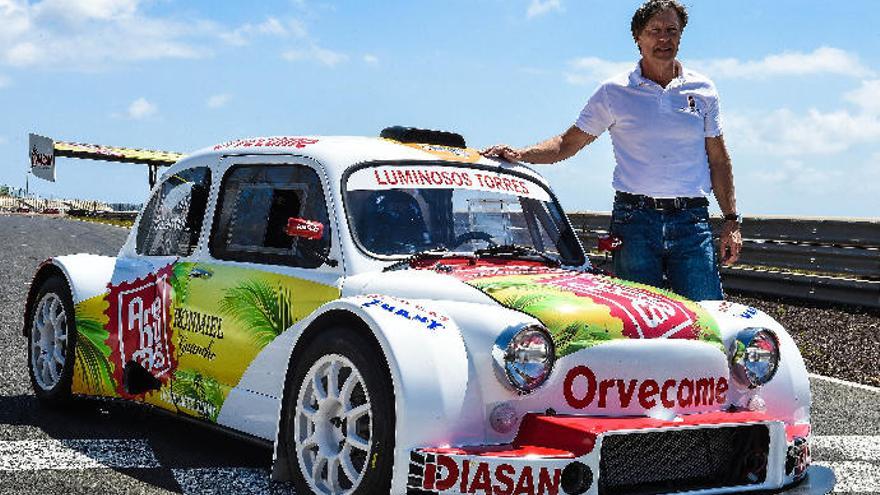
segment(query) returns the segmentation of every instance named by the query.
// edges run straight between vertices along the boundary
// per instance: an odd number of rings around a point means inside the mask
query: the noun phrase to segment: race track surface
[[[26,368],[26,342],[21,333],[24,298],[37,265],[50,256],[85,252],[114,256],[128,234],[126,229],[65,219],[18,215],[0,215],[0,366],[0,493],[51,495],[72,493],[95,494],[114,493],[259,494],[293,493],[289,485],[269,482],[270,450],[136,406],[84,400],[61,412],[40,407],[32,392]],[[814,460],[832,468],[838,476],[837,493],[880,493],[880,391],[813,378]]]

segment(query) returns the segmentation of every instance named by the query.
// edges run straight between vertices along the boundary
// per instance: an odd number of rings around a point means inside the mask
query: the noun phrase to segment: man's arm
[[[737,213],[736,206],[735,191],[731,160],[724,142],[723,135],[705,138],[706,148],[709,161],[710,175],[713,191],[722,213],[726,215]],[[742,245],[742,239],[739,223],[735,221],[724,221],[720,238],[721,259],[723,264],[732,264],[737,261]]]
[[[522,161],[535,164],[549,164],[564,160],[573,156],[584,147],[597,139],[594,135],[585,132],[575,126],[571,126],[568,130],[559,135],[532,146],[520,149],[515,149],[503,144],[492,146],[481,151],[484,156],[501,158],[511,161]]]

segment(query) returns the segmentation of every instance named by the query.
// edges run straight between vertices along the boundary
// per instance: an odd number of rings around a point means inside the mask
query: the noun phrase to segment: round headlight
[[[776,336],[771,330],[760,328],[748,328],[739,332],[731,350],[731,368],[733,376],[741,383],[751,388],[762,385],[770,381],[776,373],[779,362],[779,344]]]
[[[496,343],[493,352],[496,363],[511,386],[521,393],[529,393],[543,384],[550,375],[555,361],[555,349],[552,338],[544,328],[539,326],[529,326],[514,332],[508,332],[501,336]]]

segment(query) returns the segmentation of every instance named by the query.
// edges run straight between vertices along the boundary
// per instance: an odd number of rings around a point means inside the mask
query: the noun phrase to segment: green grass
[[[97,217],[88,217],[70,216],[70,217],[78,220],[102,224],[112,225],[121,227],[126,228],[132,228],[135,220],[128,220],[106,219],[101,218]]]

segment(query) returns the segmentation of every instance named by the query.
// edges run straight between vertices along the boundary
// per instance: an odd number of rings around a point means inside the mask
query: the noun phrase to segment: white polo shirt
[[[575,125],[586,133],[599,137],[607,128],[610,133],[616,162],[612,185],[614,190],[656,197],[695,197],[708,195],[711,191],[708,157],[705,145],[705,137],[716,137],[722,134],[718,95],[714,85],[707,77],[685,69],[665,88],[642,76],[640,62],[635,69],[604,82],[591,97],[581,112]]]

